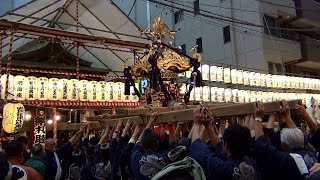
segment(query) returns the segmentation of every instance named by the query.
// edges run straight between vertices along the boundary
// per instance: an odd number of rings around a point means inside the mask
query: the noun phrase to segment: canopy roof
[[[78,27],[78,32],[80,33],[122,40],[131,41],[142,43],[150,43],[146,36],[140,36],[140,31],[136,24],[113,3],[105,0],[87,0],[83,1],[77,0],[31,0],[29,3],[17,8],[1,17],[1,19],[6,19],[9,21],[40,26],[47,27],[76,32]],[[122,67],[123,63],[128,59],[129,66],[133,64],[134,55],[130,49],[116,48],[109,49],[106,45],[100,45],[103,49],[91,47],[80,47],[80,58],[87,61],[92,62],[92,67],[110,69],[114,75],[121,75]],[[32,39],[15,37],[14,36],[13,51],[20,50],[18,49],[33,40]],[[68,44],[63,44],[63,47],[72,54],[76,56],[76,46]],[[9,37],[5,37],[3,43],[3,56],[8,55],[8,47]],[[77,24],[77,13],[80,21]],[[29,35],[27,37],[35,37]]]

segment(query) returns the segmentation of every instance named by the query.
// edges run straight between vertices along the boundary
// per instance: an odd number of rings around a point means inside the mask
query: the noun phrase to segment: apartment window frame
[[[200,0],[196,0],[193,2],[194,10],[194,14],[196,15],[200,13]]]
[[[226,44],[230,42],[231,42],[231,38],[230,25],[223,27],[223,34],[224,44]]]
[[[184,11],[180,9],[181,10],[179,10],[175,12],[174,13],[174,23],[177,24],[180,22],[182,22],[184,19]]]
[[[202,37],[200,37],[196,39],[197,51],[199,53],[203,53],[203,46]]]

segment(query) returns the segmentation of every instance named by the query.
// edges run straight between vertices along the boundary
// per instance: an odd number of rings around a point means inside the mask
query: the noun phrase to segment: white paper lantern
[[[209,86],[205,86],[202,88],[203,94],[202,92],[202,97],[204,102],[209,102],[210,100],[210,87]]]
[[[120,102],[125,102],[126,100],[126,96],[124,92],[124,83],[122,82],[118,82],[118,87],[119,87],[118,91],[119,89],[118,98]]]
[[[26,96],[25,95],[26,79],[26,77],[24,76],[19,75],[14,77],[14,99],[20,101],[21,101],[25,100]]]
[[[198,101],[202,101],[202,87],[195,87],[195,100]]]
[[[238,79],[237,74],[238,76],[237,71],[237,69],[232,69],[231,72],[231,83],[234,84],[238,84]]]
[[[271,74],[267,74],[266,77],[266,86],[269,87],[273,87],[272,82],[272,78]]]
[[[260,86],[262,87],[266,87],[267,86],[266,79],[266,74],[261,73],[260,76]]]
[[[256,80],[255,82],[256,77],[255,76],[255,72],[249,72],[249,82],[250,86],[256,86]]]
[[[276,75],[272,75],[272,87],[274,88],[278,88],[278,76]]]
[[[238,70],[237,72],[237,76],[238,84],[244,84],[243,70]]]
[[[279,76],[278,77],[278,87],[281,88],[286,88],[286,76],[281,75]]]
[[[267,102],[272,102],[273,100],[273,95],[274,97],[273,92],[267,92]]]
[[[227,88],[226,90],[225,88],[224,95],[225,102],[229,103],[227,102],[232,102],[232,93],[231,89]]]
[[[299,81],[298,79],[299,83],[299,89],[304,89],[304,78],[299,77]]]
[[[225,102],[225,98],[224,94],[225,90],[224,88],[218,88],[217,91],[217,95],[218,97],[217,98],[218,102]]]
[[[186,77],[189,78],[190,78],[193,70],[193,68],[190,69],[190,70],[186,72]]]
[[[245,102],[245,103],[249,103],[251,98],[251,94],[250,90],[244,90]]]
[[[71,80],[67,80],[67,86],[68,92],[67,99],[70,101],[77,101],[79,98],[79,81],[76,79],[69,79]]]
[[[111,102],[115,101],[114,90],[113,90],[115,87],[115,83],[113,82],[107,82],[106,89],[106,97],[107,101]],[[136,87],[138,87],[137,85]]]
[[[250,83],[249,72],[247,71],[243,71],[243,81],[244,83],[242,84],[246,85],[250,85]]]
[[[257,92],[255,91],[250,91],[250,102],[257,102]]]
[[[98,97],[98,101],[103,102],[107,101],[107,93],[106,95],[107,91],[106,89],[107,87],[107,83],[104,81],[99,81],[99,90],[98,95],[99,93]]]
[[[60,79],[58,85],[58,90],[59,88],[58,93],[59,91],[58,96],[60,101],[67,101],[68,99],[68,95],[69,91],[68,86],[68,80],[66,79]]]
[[[202,78],[202,79],[207,81],[208,80],[210,79],[210,71],[209,73],[210,69],[210,66],[205,64],[201,66]]]
[[[9,74],[8,93],[7,99],[10,100],[14,99],[14,76],[10,75]],[[3,74],[1,77],[1,99],[5,99],[5,94],[6,96],[5,90],[6,92],[6,86],[7,74]]]
[[[224,76],[224,82],[226,83],[230,83],[231,81],[231,72],[230,68],[224,68],[223,72]]]
[[[239,103],[244,103],[245,101],[245,90],[240,90],[238,91]]]
[[[260,78],[261,74],[259,73],[255,73],[255,86],[259,86],[257,87],[261,86],[261,76]]]
[[[232,89],[232,102],[237,103],[239,103],[239,90],[237,89]]]
[[[268,102],[268,96],[267,92],[263,92],[261,93],[262,97],[262,102]]]
[[[224,71],[223,73],[223,67],[217,67],[217,80],[218,82],[222,82],[223,80],[223,79],[224,73],[223,75]]]
[[[59,100],[59,93],[60,95],[58,85],[59,83],[59,79],[55,78],[50,78],[48,82],[48,99],[51,100]]]
[[[89,95],[91,92],[91,86],[89,85],[89,81],[85,80],[80,80],[79,85],[80,85],[79,92],[79,97],[80,101],[89,101]]]
[[[210,66],[210,81],[217,81],[217,68],[219,67],[215,66]]]
[[[186,76],[186,72],[181,72],[183,73],[179,73],[178,76],[181,77],[185,77]]]
[[[38,83],[37,88],[38,86],[38,92],[37,99],[40,100],[48,100],[49,92],[49,79],[45,77],[39,77],[37,81]]]
[[[27,83],[26,88],[26,100],[36,100],[37,98],[37,89],[38,91],[37,84],[37,78],[33,76],[30,76],[26,78]]]
[[[218,99],[217,90],[219,88],[215,87],[211,87],[210,92],[211,90],[210,95],[211,99],[210,97],[211,101],[212,102],[218,102]]]

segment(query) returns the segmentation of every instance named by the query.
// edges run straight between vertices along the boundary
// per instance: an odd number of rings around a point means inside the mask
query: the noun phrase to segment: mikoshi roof
[[[5,19],[9,21],[45,27],[49,27],[63,30],[76,32],[78,27],[78,32],[80,33],[122,40],[131,41],[142,43],[150,43],[146,36],[140,36],[140,31],[137,25],[115,4],[107,0],[31,0],[31,1],[1,16],[0,19]],[[121,71],[124,63],[128,59],[128,64],[132,66],[134,59],[131,49],[117,48],[110,48],[104,45],[98,45],[102,48],[88,47],[80,47],[79,50],[80,58],[92,62],[92,67],[109,69],[114,72],[109,75],[122,75]],[[29,38],[14,37],[13,51],[17,50],[24,45],[33,40]],[[7,56],[9,47],[7,44],[9,43],[9,37],[5,37],[3,40],[3,56]],[[76,55],[76,48],[74,45],[64,44],[64,48],[74,55]],[[35,37],[37,36],[28,35],[28,37]],[[79,22],[77,22],[77,15],[79,18]],[[15,33],[23,36],[25,34]]]

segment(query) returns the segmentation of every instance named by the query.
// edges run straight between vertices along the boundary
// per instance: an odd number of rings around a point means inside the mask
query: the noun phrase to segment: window
[[[182,53],[186,54],[186,45],[184,44],[182,45],[181,46]]]
[[[230,28],[230,26],[225,26],[224,28],[223,26],[223,31],[224,43],[227,43],[231,41]]]
[[[180,11],[176,11],[174,14],[174,23],[176,24],[182,21],[184,17],[183,16],[183,10],[178,10]]]
[[[276,18],[273,18],[269,16],[265,15],[264,18],[266,19],[263,19],[264,25],[264,30],[266,34],[273,36],[277,36],[278,34],[276,29],[274,28],[270,28],[271,27],[276,27]],[[269,31],[270,29],[270,33]],[[269,26],[269,29],[268,28]]]
[[[197,51],[198,53],[202,53],[203,51],[202,42],[202,38],[201,37],[196,39]]]
[[[200,13],[200,7],[199,0],[195,0],[193,4],[194,4],[194,13],[196,14]]]

